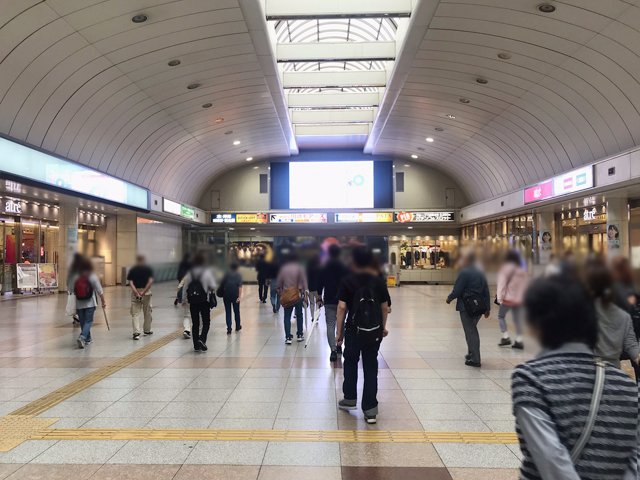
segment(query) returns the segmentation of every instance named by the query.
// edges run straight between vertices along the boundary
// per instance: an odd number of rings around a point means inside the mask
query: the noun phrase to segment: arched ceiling
[[[186,203],[196,204],[207,185],[231,168],[243,164],[247,156],[257,159],[286,155],[295,150],[283,124],[290,122],[283,98],[274,95],[273,76],[264,70],[275,66],[276,58],[251,35],[269,26],[259,0],[0,0],[0,132]],[[542,14],[537,8],[541,0],[415,0],[404,43],[367,142],[367,151],[401,157],[418,156],[418,160],[442,170],[459,182],[469,200],[478,201],[496,196],[640,144],[640,0],[557,0],[555,13]],[[371,68],[372,63],[344,63],[318,68],[324,72]],[[298,23],[300,36],[319,31],[318,26],[303,20]],[[138,25],[130,20],[141,12],[149,18]],[[247,19],[248,7],[261,17]],[[178,59],[182,63],[172,67],[167,62]]]
[[[195,203],[212,178],[245,161],[247,157],[259,158],[274,155],[289,155],[289,149],[246,22],[238,0],[0,0],[0,132],[186,203]],[[143,12],[149,20],[138,24],[132,22],[132,16]],[[169,66],[168,62],[178,59],[179,66]],[[189,84],[199,84],[199,88],[188,90]]]
[[[419,160],[436,166],[458,180],[472,202],[496,196],[630,148],[640,144],[640,2],[635,0],[566,0],[549,2],[557,9],[548,15],[538,10],[539,0],[441,0],[438,5],[412,61],[406,80],[378,136],[370,139],[375,154],[417,155]],[[476,83],[478,78],[489,80],[486,84]],[[426,137],[434,138],[434,143],[426,143]],[[501,53],[511,57],[507,59],[498,58]]]

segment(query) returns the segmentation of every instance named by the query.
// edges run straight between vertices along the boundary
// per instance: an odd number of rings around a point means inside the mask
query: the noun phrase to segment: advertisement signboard
[[[270,214],[270,223],[327,223],[327,213],[310,213],[308,214]]]
[[[20,289],[34,289],[38,287],[38,273],[37,264],[32,264],[20,263],[16,265],[17,281],[17,287]]]
[[[211,217],[211,222],[214,223],[236,223],[236,214],[223,214],[217,213],[219,214],[212,214]]]
[[[401,223],[424,222],[451,222],[455,221],[455,212],[395,212],[395,221]]]
[[[555,197],[580,191],[594,187],[593,170],[593,166],[588,166],[553,178],[553,196]]]
[[[554,181],[550,180],[535,186],[525,189],[524,196],[525,197],[524,202],[526,204],[544,200],[548,199],[553,197],[553,182]]]
[[[38,272],[39,286],[42,288],[58,288],[57,270],[55,264],[38,264]]]
[[[389,212],[378,212],[356,213],[352,213],[335,213],[335,223],[388,223],[393,222],[393,213]]]
[[[236,223],[256,223],[261,224],[268,223],[269,219],[268,214],[256,213],[258,214],[236,214]]]
[[[171,214],[180,216],[182,211],[181,208],[181,204],[177,203],[165,198],[163,198],[163,210],[165,213],[169,213]]]

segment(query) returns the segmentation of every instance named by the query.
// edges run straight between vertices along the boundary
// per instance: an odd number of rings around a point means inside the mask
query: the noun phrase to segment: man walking
[[[261,303],[266,303],[267,296],[268,292],[268,281],[267,276],[268,264],[265,259],[265,255],[260,255],[256,263],[257,280],[259,293],[259,299]]]
[[[144,316],[143,331],[145,336],[152,334],[151,328],[152,318],[152,294],[150,290],[153,280],[153,272],[151,268],[146,265],[146,258],[142,255],[137,255],[136,260],[136,265],[128,272],[127,279],[132,290],[131,299],[131,307],[130,312],[132,316],[133,336],[133,340],[139,340],[140,334],[140,326],[139,317],[142,310]]]
[[[209,330],[210,330],[210,296],[215,290],[215,281],[212,270],[205,265],[206,260],[203,252],[198,252],[194,257],[192,269],[186,274],[184,282],[182,295],[183,307],[188,303],[191,316],[191,321],[193,325],[192,335],[195,352],[204,352],[208,350],[206,343]],[[202,330],[199,329],[202,324]]]
[[[377,382],[378,368],[377,357],[381,342],[388,333],[386,329],[389,295],[386,285],[379,276],[374,263],[374,257],[371,251],[363,247],[357,247],[352,251],[353,273],[343,279],[338,289],[337,327],[336,342],[340,346],[345,340],[344,361],[343,369],[344,373],[343,391],[344,399],[338,403],[341,410],[357,410],[358,363],[362,356],[364,379],[363,395],[361,404],[366,423],[375,425],[378,412],[377,392],[378,388]]]
[[[338,245],[332,244],[328,249],[329,259],[320,271],[318,278],[318,309],[324,305],[327,328],[327,339],[331,350],[330,359],[331,363],[337,361],[337,355],[342,353],[342,346],[338,347],[336,343],[337,310],[338,306],[338,288],[342,279],[346,277],[349,273],[348,268],[344,265],[340,259],[341,249]]]
[[[488,318],[490,314],[491,303],[489,287],[485,275],[475,264],[475,256],[472,251],[462,256],[461,263],[462,268],[451,293],[447,298],[445,303],[449,304],[457,298],[456,311],[460,312],[460,316],[468,347],[468,354],[465,362],[466,366],[481,367],[480,346],[480,339],[477,325],[482,315]]]

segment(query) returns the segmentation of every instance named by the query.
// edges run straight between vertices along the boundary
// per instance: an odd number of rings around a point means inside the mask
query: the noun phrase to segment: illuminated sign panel
[[[553,180],[548,181],[533,187],[527,188],[524,193],[525,199],[525,204],[531,203],[548,199],[553,197]]]
[[[184,205],[181,205],[181,215],[186,218],[188,218],[192,220],[195,220],[195,209]]]
[[[236,214],[236,222],[239,223],[260,223],[258,224],[268,223],[269,219],[268,214]]]
[[[0,138],[0,171],[4,172],[42,183],[52,185],[63,189],[101,199],[146,210],[149,209],[149,194],[148,190],[69,161],[63,160],[4,138]]]
[[[593,166],[588,166],[553,178],[553,196],[555,197],[580,191],[594,187],[593,170]]]
[[[368,212],[366,213],[339,213],[335,214],[335,223],[388,223],[393,222],[393,213],[389,212]]]
[[[180,216],[181,214],[181,208],[182,208],[181,204],[172,201],[165,198],[163,198],[163,210],[164,212]]]
[[[5,213],[9,213],[20,214],[22,213],[22,207],[21,202],[18,201],[8,200],[5,203],[5,207],[4,209]]]
[[[311,214],[270,214],[270,223],[327,223],[327,213],[313,213]]]
[[[211,217],[211,222],[214,223],[236,223],[236,214],[212,214]]]
[[[423,222],[450,222],[455,221],[455,212],[400,212],[395,214],[395,221],[400,223]]]

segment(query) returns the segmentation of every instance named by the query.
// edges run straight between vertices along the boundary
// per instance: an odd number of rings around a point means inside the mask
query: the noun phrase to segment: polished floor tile
[[[107,465],[102,466],[91,476],[91,480],[173,480],[180,469],[180,465],[151,465],[147,464],[141,465]]]
[[[350,467],[346,466],[342,468],[342,480],[452,480],[446,468],[428,467]]]
[[[443,467],[443,464],[432,444],[416,444],[406,443],[400,444],[384,443],[340,443],[340,449],[341,457],[343,466],[384,467]]]

